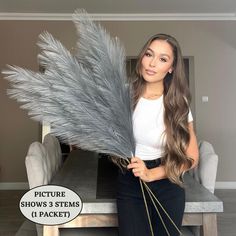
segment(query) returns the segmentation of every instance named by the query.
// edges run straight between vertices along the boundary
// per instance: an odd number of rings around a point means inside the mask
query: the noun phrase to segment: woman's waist
[[[148,169],[157,167],[161,165],[161,158],[156,158],[158,159],[148,160],[143,160],[146,165],[146,166]]]
[[[138,157],[144,161],[155,161],[159,159],[163,156],[163,148],[159,147],[153,147],[137,143],[136,146],[135,152],[135,156]]]

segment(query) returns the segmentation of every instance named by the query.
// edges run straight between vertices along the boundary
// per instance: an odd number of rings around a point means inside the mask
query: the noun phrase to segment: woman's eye
[[[164,58],[160,58],[160,61],[165,62],[166,62],[168,61]]]
[[[150,57],[152,56],[151,53],[147,52],[146,51],[145,56]]]

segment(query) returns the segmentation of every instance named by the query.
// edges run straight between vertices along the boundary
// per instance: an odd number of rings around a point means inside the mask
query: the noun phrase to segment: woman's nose
[[[150,63],[149,63],[151,67],[155,67],[156,65],[156,59],[154,57],[151,61],[150,59]]]

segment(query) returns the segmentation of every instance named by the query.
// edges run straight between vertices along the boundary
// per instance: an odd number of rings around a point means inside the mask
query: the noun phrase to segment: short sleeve
[[[189,109],[188,117],[188,121],[189,123],[193,121],[193,118],[191,110]]]

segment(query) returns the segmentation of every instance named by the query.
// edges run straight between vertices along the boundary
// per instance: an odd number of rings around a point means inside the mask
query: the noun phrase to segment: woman
[[[135,157],[131,158],[131,163],[127,166],[127,170],[119,173],[118,182],[117,204],[120,236],[147,236],[152,235],[151,230],[155,236],[163,236],[168,235],[175,236],[180,234],[174,225],[180,228],[183,216],[185,204],[185,194],[183,186],[181,186],[181,176],[187,170],[196,166],[198,162],[198,150],[196,137],[194,132],[192,115],[189,106],[190,97],[187,82],[184,73],[184,66],[180,48],[176,39],[168,35],[162,34],[157,34],[150,38],[143,48],[138,58],[135,75],[132,81],[133,102],[134,106],[133,119],[133,127],[136,145]],[[150,188],[171,218],[175,224],[171,222],[163,211],[159,208],[166,230],[158,214],[147,193],[145,193],[148,209],[146,209],[144,200],[140,185],[139,179],[147,183]],[[148,211],[150,216],[150,222],[148,219]]]

